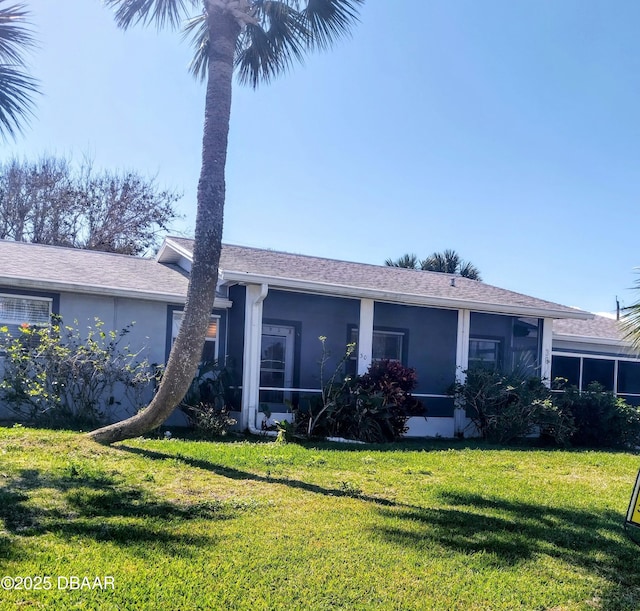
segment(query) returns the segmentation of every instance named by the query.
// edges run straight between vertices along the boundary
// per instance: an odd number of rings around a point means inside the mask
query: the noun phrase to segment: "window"
[[[15,333],[20,325],[24,324],[35,325],[49,325],[51,314],[52,299],[48,298],[4,294],[0,296],[0,326],[7,326],[10,332]]]
[[[567,380],[567,386],[571,386],[580,387],[580,377],[581,359],[578,357],[563,356],[553,355],[552,360],[551,380],[553,381],[557,378],[562,378]]]
[[[202,362],[208,362],[218,361],[218,338],[219,316],[212,315],[207,329],[202,356]],[[183,315],[183,311],[174,311],[172,319],[172,345],[177,335],[182,323]]]
[[[501,341],[496,339],[478,338],[471,338],[469,342],[469,355],[468,364],[469,368],[474,367],[480,367],[484,369],[499,370],[501,365]]]
[[[590,358],[583,358],[582,390],[586,390],[589,384],[593,382],[597,382],[601,384],[606,391],[614,391],[614,367],[615,365],[613,360],[609,360]]]
[[[402,362],[404,354],[403,350],[406,350],[405,336],[406,332],[400,331],[373,329],[372,361],[386,360]],[[350,360],[351,362],[348,373],[353,374],[357,371],[357,364],[358,352],[357,347],[359,331],[357,326],[350,327],[349,342],[355,344],[356,348],[353,352]]]
[[[620,360],[618,364],[618,392],[625,394],[640,394],[640,362],[624,361]]]

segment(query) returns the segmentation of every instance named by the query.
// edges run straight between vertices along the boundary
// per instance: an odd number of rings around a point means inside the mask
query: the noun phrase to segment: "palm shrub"
[[[555,403],[562,409],[570,412],[574,420],[576,429],[571,438],[571,443],[578,446],[595,447],[636,447],[640,445],[640,407],[629,405],[624,399],[616,397],[613,392],[607,391],[599,382],[591,382],[584,391],[580,391],[574,386],[564,388],[560,382],[561,393],[556,394]]]
[[[196,374],[185,396],[179,406],[196,432],[205,437],[225,435],[230,427],[236,424],[236,420],[229,414],[236,406],[237,400],[234,381],[234,374],[231,368],[219,366],[216,361],[203,361],[199,366]]]
[[[6,326],[0,328],[0,349],[3,354],[3,375],[0,384],[0,399],[17,420],[41,426],[83,428],[108,422],[118,408],[126,412],[136,411],[141,407],[155,377],[155,373],[147,359],[142,357],[141,351],[134,352],[124,343],[133,323],[118,331],[105,331],[103,322],[96,317],[86,331],[79,330],[77,320],[75,326],[65,325],[59,316],[53,316],[50,326],[21,325],[13,336]]]
[[[533,434],[540,434],[562,444],[567,442],[573,430],[572,418],[569,412],[553,402],[551,392],[539,378],[525,375],[518,371],[507,373],[474,366],[466,372],[466,382],[454,384],[453,393],[458,403],[466,408],[467,415],[483,438],[494,443],[504,443]]]

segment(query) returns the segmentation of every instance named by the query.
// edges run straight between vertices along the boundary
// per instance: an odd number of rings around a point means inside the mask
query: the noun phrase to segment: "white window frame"
[[[52,312],[52,307],[53,299],[49,297],[43,297],[24,294],[20,294],[0,293],[0,300],[6,299],[23,300],[27,300],[35,302],[44,302],[48,304],[48,310],[47,321],[22,320],[2,318],[0,313],[0,326],[6,326],[10,325],[18,327],[23,324],[27,324],[35,326],[46,326],[50,323]]]

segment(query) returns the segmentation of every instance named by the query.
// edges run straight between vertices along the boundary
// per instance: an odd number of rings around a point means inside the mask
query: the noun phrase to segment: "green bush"
[[[453,390],[457,403],[464,406],[467,414],[483,438],[493,443],[505,443],[517,438],[535,434],[540,434],[562,444],[567,442],[573,431],[573,423],[568,411],[553,403],[550,391],[539,378],[527,376],[519,372],[505,373],[478,367],[467,370],[465,383],[455,385]]]
[[[635,447],[640,446],[640,408],[628,404],[624,399],[616,397],[612,392],[606,391],[602,385],[596,382],[592,382],[581,393],[576,386],[562,388],[563,392],[557,394],[554,401],[562,410],[567,410],[572,414],[576,428],[571,440],[574,445],[589,447]]]
[[[141,358],[140,352],[133,352],[123,343],[132,325],[118,331],[104,332],[104,323],[98,319],[84,332],[79,331],[77,320],[74,326],[64,326],[60,317],[54,315],[49,326],[20,325],[17,336],[12,335],[7,327],[0,328],[0,348],[3,354],[3,373],[0,385],[0,399],[18,420],[41,426],[78,428],[93,427],[109,421],[115,409],[120,408],[132,413],[142,407],[144,395],[154,378],[154,373],[146,358]]]

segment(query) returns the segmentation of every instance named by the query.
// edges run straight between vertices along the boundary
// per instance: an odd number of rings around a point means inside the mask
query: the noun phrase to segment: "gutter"
[[[184,304],[186,297],[186,289],[184,294],[153,292],[131,289],[125,289],[111,286],[89,285],[81,283],[54,281],[43,281],[0,275],[0,283],[13,287],[52,292],[68,292],[82,294],[138,299],[142,300]],[[225,309],[232,307],[232,302],[227,299],[215,298],[214,308]]]
[[[426,297],[414,294],[398,293],[376,289],[358,288],[346,285],[338,285],[330,283],[314,282],[288,278],[277,278],[258,274],[242,273],[225,270],[224,275],[225,283],[257,284],[270,283],[273,288],[288,289],[301,292],[312,292],[341,297],[351,297],[357,299],[367,298],[392,303],[400,303],[406,305],[427,306],[454,309],[467,309],[475,311],[546,318],[563,318],[589,320],[595,316],[587,311],[547,308],[543,309],[534,307],[514,305],[507,305],[453,298],[444,298],[433,296]]]

